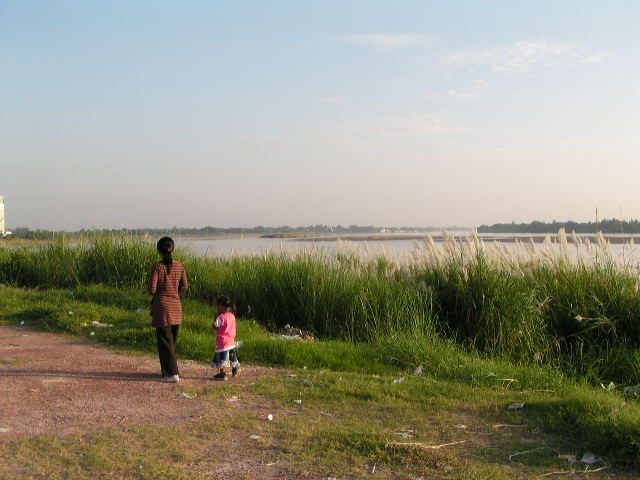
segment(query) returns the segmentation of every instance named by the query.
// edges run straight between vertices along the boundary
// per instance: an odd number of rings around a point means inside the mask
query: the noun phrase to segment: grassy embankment
[[[233,296],[244,318],[239,327],[243,360],[265,364],[330,370],[341,373],[305,373],[313,386],[305,402],[354,410],[339,432],[289,425],[302,439],[289,448],[308,440],[319,448],[346,451],[365,460],[383,459],[388,435],[373,423],[350,420],[362,408],[380,407],[381,411],[407,421],[424,409],[463,410],[564,435],[577,450],[593,450],[611,461],[633,465],[640,463],[640,409],[635,401],[626,400],[618,388],[603,392],[598,382],[638,383],[638,339],[639,297],[635,273],[600,251],[598,262],[570,260],[566,254],[537,257],[533,253],[492,251],[473,242],[467,245],[427,246],[409,262],[395,263],[383,258],[368,259],[350,252],[331,256],[311,252],[294,258],[277,253],[253,258],[207,259],[187,254],[182,256],[192,283],[191,297],[185,300],[185,317],[180,356],[205,361],[211,356],[211,310],[202,300],[223,291]],[[147,328],[146,298],[142,292],[149,266],[156,258],[152,247],[139,240],[94,236],[87,245],[69,248],[62,244],[39,250],[0,250],[0,279],[4,283],[33,289],[3,288],[0,292],[2,323],[23,321],[38,328],[88,335],[108,344],[141,351],[154,351],[153,337]],[[272,336],[264,329],[289,323],[312,331],[323,340],[311,343],[293,342]],[[283,402],[302,386],[291,380],[261,387]],[[416,365],[424,365],[426,374],[389,387],[389,378],[411,371]],[[528,407],[516,412],[504,412],[510,401],[525,401]],[[90,326],[91,319],[115,326],[103,328]]]

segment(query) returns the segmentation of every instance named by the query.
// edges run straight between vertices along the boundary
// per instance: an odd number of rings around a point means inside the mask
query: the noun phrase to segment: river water
[[[183,238],[176,238],[177,248],[185,247],[197,253],[210,256],[252,255],[273,251],[281,251],[292,252],[313,248],[331,252],[348,249],[357,249],[362,252],[383,253],[389,256],[399,256],[410,252],[419,245],[424,245],[428,234],[393,234],[378,239],[371,235],[347,235],[351,240],[334,239],[330,241],[322,240],[317,241],[288,238],[264,238],[257,236],[229,236],[202,238],[187,237]],[[480,234],[479,237],[488,245],[498,241],[502,249],[516,248],[515,238],[524,243],[530,243],[530,237],[534,239],[536,248],[544,248],[542,241],[546,235],[512,235]],[[622,243],[610,243],[610,250],[623,258],[627,261],[640,259],[638,247]],[[451,234],[462,240],[472,232],[452,232]],[[586,246],[577,247],[570,243],[569,248],[573,251],[587,251]],[[442,240],[442,234],[435,232],[431,235],[437,242]],[[615,235],[607,236],[613,242],[619,241]],[[640,236],[636,236],[634,241],[637,246],[640,242]]]

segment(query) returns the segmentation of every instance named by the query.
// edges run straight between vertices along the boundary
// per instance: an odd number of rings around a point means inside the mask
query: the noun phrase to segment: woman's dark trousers
[[[156,327],[157,341],[162,374],[163,377],[177,375],[179,374],[178,370],[177,361],[176,350],[179,333],[179,325],[172,325],[174,326]]]

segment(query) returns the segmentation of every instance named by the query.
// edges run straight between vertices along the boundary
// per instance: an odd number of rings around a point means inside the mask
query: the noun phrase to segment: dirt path
[[[120,424],[149,424],[175,426],[200,416],[211,405],[196,397],[187,402],[176,396],[185,387],[211,386],[212,368],[190,361],[179,361],[182,382],[178,385],[159,383],[159,361],[151,355],[127,355],[90,344],[86,340],[54,334],[38,332],[15,326],[0,326],[0,430],[0,441],[31,437],[44,434],[63,435],[98,430]],[[259,367],[245,367],[245,375],[232,379],[234,383],[248,382],[252,378],[269,373],[270,369]]]
[[[196,396],[187,400],[178,395],[187,391],[202,391],[230,384],[249,388],[257,377],[275,373],[279,370],[245,365],[243,375],[225,383],[212,382],[212,368],[190,361],[179,361],[182,382],[177,385],[159,383],[159,365],[156,356],[124,354],[90,343],[86,339],[35,331],[15,326],[0,326],[0,443],[46,435],[71,435],[141,424],[175,427],[197,421],[212,412],[217,406],[210,400]],[[231,434],[223,453],[214,433],[209,444],[204,445],[206,453],[189,467],[193,477],[217,480],[232,478],[243,479],[298,479],[317,480],[327,478],[318,473],[301,470],[294,460],[282,455],[272,447],[261,447],[247,436],[239,438]],[[270,398],[260,398],[259,403],[243,402],[226,403],[228,408],[253,414],[256,418],[265,419],[271,410]],[[460,450],[461,456],[466,448],[489,449],[497,433],[491,431],[488,435],[476,434]],[[589,473],[589,480],[607,478],[639,478],[633,475],[617,475],[613,472]],[[9,467],[7,471],[16,475],[9,478],[23,478],[24,465]],[[456,415],[464,423],[481,425],[480,419]],[[375,478],[421,478],[389,475],[380,470]],[[525,478],[510,464],[505,466],[515,478]],[[524,433],[518,433],[518,440],[522,443],[527,439]],[[434,438],[432,443],[444,443],[446,439]],[[576,472],[574,479],[588,478]],[[107,478],[129,478],[116,476]]]

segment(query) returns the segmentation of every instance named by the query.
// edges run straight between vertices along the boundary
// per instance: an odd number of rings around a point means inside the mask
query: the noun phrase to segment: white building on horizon
[[[4,201],[4,197],[0,195],[0,236],[5,236],[7,232],[6,233],[5,224],[5,212]]]

